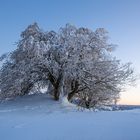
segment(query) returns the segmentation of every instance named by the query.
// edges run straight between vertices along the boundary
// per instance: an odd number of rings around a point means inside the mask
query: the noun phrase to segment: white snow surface
[[[100,111],[96,112],[92,111],[81,111],[75,106],[64,101],[57,102],[50,99],[44,94],[40,95],[33,95],[17,98],[14,100],[6,101],[0,104],[0,140],[140,140],[140,110],[120,111]]]

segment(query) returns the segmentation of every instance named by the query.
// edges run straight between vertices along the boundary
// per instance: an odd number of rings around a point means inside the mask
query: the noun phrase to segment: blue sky
[[[16,48],[15,44],[20,38],[20,33],[29,25],[36,21],[43,30],[50,30],[52,29],[58,31],[59,27],[63,26],[67,23],[73,24],[77,26],[82,26],[90,28],[94,30],[99,27],[102,27],[108,30],[111,42],[119,46],[113,54],[124,62],[131,61],[136,72],[140,72],[140,0],[0,0],[0,55],[3,53],[8,52]],[[137,87],[132,88],[128,88],[126,92],[122,94],[122,98],[121,103],[136,104],[140,104],[140,81]]]

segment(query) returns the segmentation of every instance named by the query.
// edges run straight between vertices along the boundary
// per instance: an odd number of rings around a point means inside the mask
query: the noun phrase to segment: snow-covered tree
[[[36,23],[35,24],[28,26],[26,30],[21,34],[21,40],[17,44],[17,49],[11,53],[10,58],[6,63],[2,66],[0,74],[0,81],[1,97],[8,97],[28,94],[30,91],[37,83],[41,86],[48,85],[48,92],[53,95],[55,100],[59,100],[60,97],[67,96],[68,100],[71,101],[75,99],[79,99],[79,105],[84,107],[89,108],[102,104],[106,104],[111,103],[115,101],[119,98],[119,94],[122,89],[126,83],[130,83],[135,80],[133,75],[133,71],[131,68],[130,63],[125,64],[121,64],[121,62],[112,56],[112,52],[115,46],[108,42],[108,37],[106,29],[100,28],[95,31],[85,28],[77,28],[69,24],[59,30],[57,33],[53,31],[45,32],[40,29]]]
[[[29,26],[21,35],[22,38],[21,39],[17,44],[17,49],[11,53],[10,58],[10,60],[5,63],[4,64],[1,70],[1,90],[2,96],[10,97],[12,96],[23,95],[28,94],[28,93],[32,88],[37,81],[38,83],[40,77],[32,72],[34,68],[34,66],[36,62],[36,57],[38,57],[41,44],[43,46],[40,41],[40,38],[43,36],[39,28],[36,23],[34,24]]]

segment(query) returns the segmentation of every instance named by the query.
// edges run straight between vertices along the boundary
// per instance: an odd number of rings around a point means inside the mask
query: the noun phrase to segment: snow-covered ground
[[[71,105],[65,104],[51,100],[50,101],[46,95],[31,95],[26,97],[18,98],[13,101],[8,101],[0,104],[0,140],[140,140],[140,110],[118,111],[102,111],[98,112],[86,111],[79,111],[75,106]]]

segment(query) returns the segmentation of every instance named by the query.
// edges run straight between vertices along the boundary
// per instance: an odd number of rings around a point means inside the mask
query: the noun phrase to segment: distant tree
[[[131,63],[123,64],[118,60],[111,55],[115,45],[108,43],[108,37],[107,32],[104,28],[100,28],[95,31],[85,28],[77,28],[69,24],[62,28],[61,27],[57,34],[55,31],[45,32],[40,29],[36,23],[32,25],[29,25],[27,29],[21,34],[21,40],[17,44],[17,49],[11,53],[10,58],[2,67],[0,74],[0,80],[1,98],[10,97],[27,94],[34,88],[37,82],[40,86],[48,85],[48,92],[53,95],[55,100],[59,100],[60,97],[67,96],[68,100],[71,101],[78,99],[79,105],[88,108],[94,107],[98,105],[110,104],[119,99],[119,94],[126,84],[131,83],[135,80],[134,73],[131,67]]]

